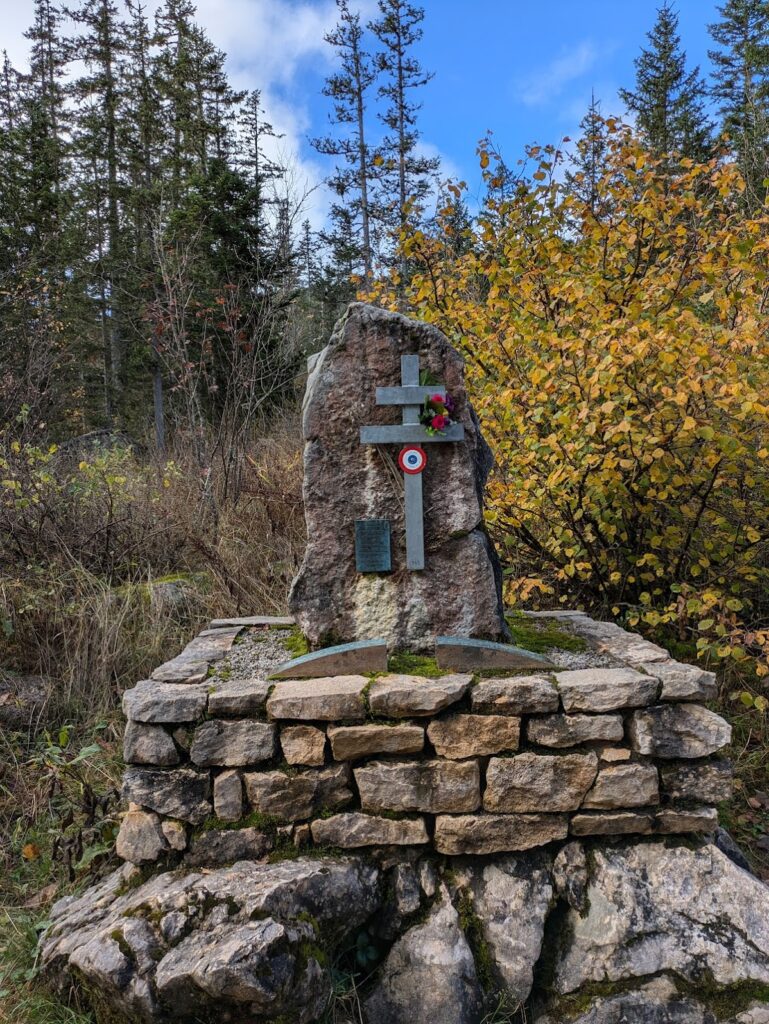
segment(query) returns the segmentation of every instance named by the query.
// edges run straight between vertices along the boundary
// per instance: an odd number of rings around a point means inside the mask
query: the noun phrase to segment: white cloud
[[[573,49],[554,59],[537,73],[527,75],[526,80],[519,83],[519,98],[526,106],[542,106],[559,97],[569,83],[579,78],[594,66],[599,56],[598,48],[588,40],[580,43]]]

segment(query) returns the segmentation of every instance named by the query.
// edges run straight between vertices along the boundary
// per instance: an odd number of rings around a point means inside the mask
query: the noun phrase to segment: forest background
[[[138,0],[77,0],[68,8],[37,0],[28,34],[29,66],[0,68],[0,900],[0,1020],[89,1020],[87,1008],[69,1007],[45,993],[35,979],[33,940],[50,900],[110,865],[118,807],[120,694],[217,614],[281,612],[304,546],[297,405],[306,355],[321,348],[348,301],[362,296],[438,324],[466,357],[469,387],[497,459],[487,521],[502,556],[509,605],[579,607],[639,629],[683,658],[719,669],[722,710],[735,726],[736,797],[721,813],[758,872],[769,878],[769,707],[764,682],[769,672],[769,474],[767,298],[769,146],[769,3],[728,0],[716,11],[707,74],[687,62],[673,6],[660,7],[613,112],[594,95],[577,136],[506,159],[490,133],[477,143],[480,193],[449,177],[420,137],[420,97],[431,76],[419,58],[425,11],[402,0],[380,0],[370,17],[337,0],[338,23],[326,38],[335,65],[323,88],[331,121],[312,145],[330,166],[328,218],[316,228],[307,217],[308,189],[296,166],[281,158],[258,91],[238,92],[188,0],[166,0],[151,18]]]

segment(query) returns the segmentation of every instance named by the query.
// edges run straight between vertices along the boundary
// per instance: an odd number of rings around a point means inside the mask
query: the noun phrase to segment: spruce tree
[[[580,137],[577,144],[577,151],[570,168],[566,174],[566,184],[570,192],[577,197],[594,216],[600,217],[603,211],[599,198],[600,192],[598,185],[602,176],[607,146],[607,135],[605,122],[601,115],[600,102],[592,94],[590,107],[580,123]]]
[[[705,113],[704,100],[706,90],[698,66],[687,72],[686,59],[678,32],[678,15],[666,0],[658,10],[656,23],[647,36],[650,45],[635,59],[636,81],[634,90],[620,89],[620,97],[635,117],[638,130],[650,150],[660,156],[674,153],[697,160],[705,160],[710,152],[712,126]]]
[[[719,103],[722,130],[730,139],[746,181],[746,197],[749,207],[753,209],[763,204],[766,189],[763,183],[769,172],[769,4],[764,0],[727,0],[717,9],[722,20],[709,26],[709,31],[718,48],[708,52],[714,67],[712,93]]]
[[[421,105],[412,98],[415,91],[425,86],[433,76],[424,70],[412,50],[422,37],[424,10],[403,0],[378,0],[380,18],[369,25],[382,47],[376,58],[377,66],[384,79],[378,90],[379,95],[387,104],[381,118],[388,132],[378,149],[377,160],[382,173],[379,200],[380,213],[392,229],[399,232],[405,229],[410,218],[418,220],[423,212],[424,202],[434,183],[440,163],[439,159],[420,156],[416,149],[421,134],[417,125],[417,115]],[[405,265],[401,262],[401,274],[405,275]]]
[[[371,276],[373,263],[370,193],[372,174],[372,161],[366,134],[366,115],[369,89],[375,80],[376,74],[370,57],[363,48],[363,33],[359,14],[351,11],[347,0],[336,0],[340,19],[333,31],[326,35],[326,41],[336,49],[341,69],[326,79],[323,94],[333,100],[332,125],[342,130],[341,136],[331,135],[312,140],[313,146],[322,154],[337,157],[342,161],[328,181],[330,187],[340,199],[354,220],[358,221],[358,252],[355,262],[360,262],[366,277]]]

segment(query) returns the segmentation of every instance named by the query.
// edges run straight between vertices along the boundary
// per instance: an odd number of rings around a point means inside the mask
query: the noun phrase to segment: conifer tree
[[[369,89],[377,77],[371,59],[363,48],[363,31],[358,13],[350,10],[348,0],[337,0],[339,21],[333,31],[326,35],[326,41],[336,49],[341,68],[327,79],[322,93],[333,100],[332,125],[342,130],[342,136],[331,135],[314,139],[312,144],[322,154],[342,158],[329,180],[328,184],[345,208],[359,223],[358,260],[367,278],[372,272],[373,260],[370,191],[372,176],[372,160],[367,139],[366,115]],[[338,210],[336,220],[342,217]]]
[[[763,203],[766,192],[763,182],[769,172],[769,4],[764,0],[727,0],[717,8],[721,20],[708,27],[717,48],[708,52],[714,66],[712,92],[718,103],[722,130],[730,138],[746,181],[746,196],[749,207],[755,208]]]
[[[417,150],[420,134],[417,124],[417,115],[421,105],[412,98],[414,92],[427,84],[433,76],[424,70],[412,50],[422,37],[421,24],[424,18],[424,10],[403,0],[378,0],[380,17],[369,26],[383,47],[376,57],[377,67],[385,79],[378,89],[380,98],[385,100],[386,108],[381,118],[388,132],[378,149],[377,162],[381,164],[380,212],[395,231],[404,231],[410,216],[417,219],[421,216],[425,199],[434,183],[440,162],[438,158],[421,156]],[[401,265],[401,272],[405,275],[405,266]]]
[[[580,137],[577,144],[577,150],[570,169],[566,172],[566,182],[569,189],[596,217],[600,216],[605,201],[599,198],[606,191],[598,188],[603,173],[607,148],[607,131],[605,122],[601,115],[601,104],[592,93],[590,107],[580,123]]]
[[[711,148],[711,125],[706,115],[704,106],[705,86],[698,68],[686,71],[686,59],[678,32],[678,15],[666,0],[658,10],[656,23],[647,36],[650,45],[635,59],[636,81],[634,90],[621,89],[619,95],[629,110],[635,115],[637,128],[650,150],[658,155],[677,154],[697,160],[707,159]]]

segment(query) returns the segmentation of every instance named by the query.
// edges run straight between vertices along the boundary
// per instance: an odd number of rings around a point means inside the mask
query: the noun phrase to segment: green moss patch
[[[400,652],[388,657],[388,670],[393,673],[409,675],[416,675],[431,678],[438,678],[446,674],[445,670],[439,668],[435,657],[404,652]]]
[[[512,641],[514,645],[536,653],[543,653],[554,648],[578,653],[587,650],[587,644],[585,640],[557,626],[554,620],[531,618],[520,612],[511,612],[505,617],[512,636]]]

